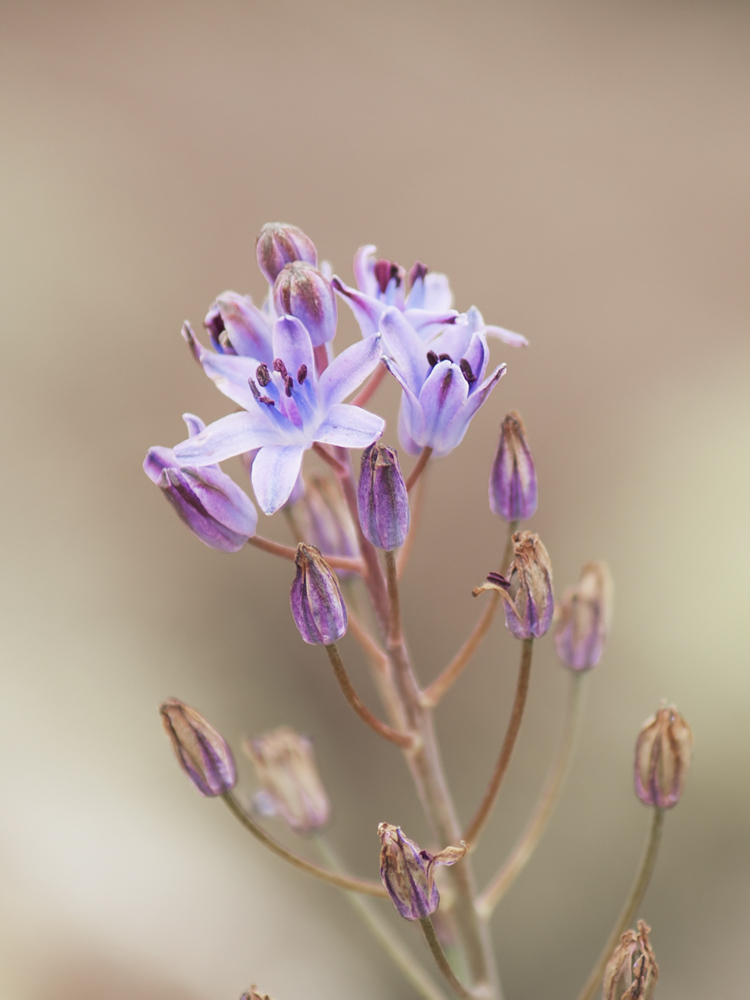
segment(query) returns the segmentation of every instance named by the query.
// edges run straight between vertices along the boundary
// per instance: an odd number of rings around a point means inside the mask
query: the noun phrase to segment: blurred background
[[[367,241],[408,268],[416,257],[449,275],[460,310],[476,302],[489,321],[525,333],[532,345],[524,351],[492,346],[510,370],[458,450],[431,468],[426,515],[404,584],[407,631],[422,680],[432,679],[463,640],[480,610],[469,594],[497,558],[504,530],[486,506],[487,477],[501,418],[510,407],[522,412],[540,473],[540,510],[531,523],[551,551],[558,596],[588,558],[607,559],[616,581],[615,631],[591,683],[582,737],[566,793],[541,847],[498,911],[492,925],[508,1000],[576,996],[618,911],[641,853],[649,818],[631,790],[632,749],[638,728],[663,696],[675,701],[695,730],[695,758],[684,799],[667,818],[662,854],[643,910],[661,967],[660,999],[745,996],[750,990],[750,822],[747,629],[750,251],[749,10],[747,3],[586,0],[304,2],[4,2],[0,9],[0,290],[3,325],[3,674],[0,989],[9,1000],[235,999],[252,981],[279,1000],[413,995],[337,895],[267,856],[216,801],[201,800],[178,770],[160,728],[156,705],[172,694],[199,708],[232,743],[286,722],[312,735],[336,812],[331,838],[359,873],[377,876],[377,822],[399,823],[416,839],[429,839],[398,753],[364,729],[342,700],[321,650],[303,645],[288,614],[291,567],[252,549],[230,557],[206,548],[184,528],[140,469],[147,446],[181,440],[185,409],[215,420],[231,407],[193,363],[178,333],[185,318],[199,330],[207,306],[225,288],[262,295],[253,242],[263,222],[281,219],[302,226],[346,281],[355,249]],[[517,648],[499,623],[437,716],[461,816],[471,815],[496,757],[514,683]],[[488,879],[524,824],[559,734],[566,679],[548,639],[538,644],[526,729],[477,861],[480,882]],[[387,384],[379,397],[394,445],[397,393]],[[351,643],[352,672],[367,699],[375,697]],[[260,532],[287,541],[283,524],[261,517]],[[340,344],[356,336],[344,306]],[[254,786],[244,763],[242,791]]]

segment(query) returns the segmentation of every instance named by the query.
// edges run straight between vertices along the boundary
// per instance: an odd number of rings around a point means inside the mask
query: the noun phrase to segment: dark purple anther
[[[249,378],[248,383],[252,393],[255,399],[260,401],[261,397],[261,394],[255,381],[251,378]]]
[[[274,305],[279,316],[292,316],[301,322],[306,329],[315,348],[332,340],[336,333],[337,317],[336,297],[332,285],[324,275],[309,263],[295,262],[285,266],[278,275],[273,290]]]
[[[266,395],[259,396],[259,402],[272,407],[275,407],[275,401]]]
[[[303,261],[315,266],[317,265],[317,252],[313,243],[301,230],[296,227],[280,223],[268,223],[263,228],[256,242],[256,253],[258,265],[271,286],[285,265],[297,261]]]
[[[448,361],[452,363],[452,359],[450,355],[446,353],[441,353],[438,357],[438,362]]]
[[[273,362],[273,370],[280,374],[284,380],[288,374],[285,364],[280,358],[276,358]]]
[[[471,366],[467,359],[463,358],[459,361],[459,366],[467,382],[471,384],[476,381],[476,377],[473,373]]]
[[[291,375],[287,374],[284,379],[285,387],[285,393],[287,397],[291,397],[293,389],[294,381]]]
[[[533,457],[526,441],[524,428],[520,415],[512,411],[505,418],[502,424],[498,448],[492,464],[489,483],[489,500],[491,511],[508,522],[526,520],[536,512],[538,499],[537,479]]]
[[[427,359],[429,364],[433,369],[438,363],[438,355],[433,351],[431,350],[427,352]]]
[[[256,370],[256,375],[258,382],[261,387],[265,387],[271,382],[271,376],[266,364],[260,364]]]
[[[400,286],[404,270],[396,263],[383,258],[374,263],[374,274],[378,284],[381,294],[385,294],[391,280],[395,278],[396,287]]]
[[[385,550],[392,550],[402,546],[408,532],[410,515],[408,495],[396,451],[377,442],[363,451],[358,491],[358,507],[360,523],[363,534],[376,547]]]
[[[409,284],[410,288],[413,287],[418,280],[423,281],[428,271],[428,267],[423,263],[416,260],[409,272]]]
[[[297,374],[297,380],[300,385],[302,385],[307,377],[308,369],[306,364],[302,364],[299,368]]]
[[[381,842],[380,865],[381,880],[400,915],[408,920],[425,919],[439,907],[440,898],[434,879],[435,868],[440,865],[450,866],[463,858],[467,850],[465,843],[460,847],[449,847],[435,855],[426,850],[420,849],[419,845],[403,834],[400,827],[382,822],[377,829]]]
[[[346,607],[335,575],[323,558],[316,547],[299,544],[295,560],[297,571],[291,590],[291,608],[295,623],[304,641],[310,644],[329,645],[339,640],[347,631],[347,618]]]
[[[236,783],[236,770],[231,751],[225,740],[200,714],[177,699],[169,699],[160,706],[163,726],[182,768],[201,795],[209,797],[217,796],[230,792]]]

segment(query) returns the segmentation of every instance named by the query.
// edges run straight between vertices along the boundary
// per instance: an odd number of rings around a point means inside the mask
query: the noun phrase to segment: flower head
[[[219,733],[196,711],[177,699],[171,698],[159,706],[164,729],[172,745],[180,765],[201,795],[211,797],[223,794],[231,790],[236,782],[236,770],[231,750]]]
[[[559,605],[559,618],[553,635],[558,655],[564,664],[574,670],[590,669],[598,664],[602,654],[610,626],[612,606],[612,581],[607,565],[593,562],[584,565],[578,586],[569,588],[564,592]]]
[[[661,808],[670,808],[677,804],[681,796],[692,756],[693,737],[690,728],[674,706],[662,704],[656,714],[645,722],[637,738],[635,758],[635,792],[644,804]]]
[[[528,520],[537,510],[537,479],[533,457],[526,441],[523,423],[518,413],[510,412],[503,420],[499,442],[491,470],[489,484],[489,500],[491,511],[508,522]]]
[[[272,514],[287,501],[297,481],[304,453],[316,442],[343,447],[366,447],[382,434],[385,420],[363,409],[343,402],[377,366],[382,351],[378,334],[352,345],[337,356],[319,377],[316,371],[311,338],[304,325],[295,317],[283,316],[274,322],[272,338],[272,365],[251,358],[205,351],[187,323],[182,331],[205,371],[222,392],[245,409],[215,421],[197,435],[175,446],[174,453],[180,465],[203,466],[258,449],[252,465],[251,479],[258,503],[266,514]]]
[[[193,467],[180,464],[171,448],[153,447],[148,452],[142,467],[150,479],[158,485],[181,519],[199,539],[207,545],[221,551],[238,552],[256,532],[257,512],[250,499],[239,486],[216,465]],[[206,427],[199,418],[191,414],[184,414],[190,436],[200,434]]]
[[[427,917],[438,908],[440,898],[434,879],[435,868],[440,865],[452,865],[463,858],[467,850],[465,843],[458,847],[449,847],[435,855],[426,850],[422,850],[416,843],[403,834],[400,827],[382,822],[377,829],[381,842],[380,866],[381,880],[401,916],[411,921]]]

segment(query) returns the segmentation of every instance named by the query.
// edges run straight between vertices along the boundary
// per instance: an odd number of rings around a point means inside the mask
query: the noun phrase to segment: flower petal
[[[201,433],[182,442],[175,447],[174,452],[177,464],[182,465],[205,466],[269,444],[277,444],[282,435],[277,425],[265,422],[261,424],[248,412],[230,414],[212,423]]]
[[[300,320],[292,316],[288,315],[278,319],[274,325],[273,332],[273,351],[274,359],[278,358],[282,360],[286,366],[291,377],[295,379],[303,366],[311,376],[314,371],[314,360],[313,349],[309,333]]]
[[[215,315],[218,313],[231,345],[238,355],[251,357],[268,364],[272,361],[270,346],[271,338],[271,327],[267,317],[252,301],[251,296],[244,296],[229,290],[219,295],[210,308],[204,325],[212,325],[215,321]]]
[[[408,432],[408,438],[401,435],[400,439],[404,448],[412,454],[418,454],[424,444],[425,426],[424,414],[417,397],[396,365],[388,357],[383,360],[390,373],[394,376],[401,386],[403,391],[401,407],[399,418],[399,434],[402,435],[402,428]]]
[[[497,326],[487,325],[484,330],[489,335],[497,338],[507,345],[517,347],[523,347],[528,346],[529,341],[522,335]]]
[[[380,334],[376,334],[348,347],[332,361],[320,377],[318,385],[318,396],[321,412],[325,412],[331,405],[339,403],[357,389],[365,379],[375,368],[380,360],[382,351]]]
[[[186,413],[183,415],[183,419],[187,426],[188,432],[188,436],[192,437],[196,436],[204,430],[206,426],[204,422],[194,414]]]
[[[404,317],[417,332],[421,334],[423,339],[436,334],[441,327],[455,324],[460,314],[455,310],[450,310],[438,312],[419,308],[407,308],[404,313]]]
[[[226,354],[221,355],[210,352],[204,351],[200,360],[205,373],[215,384],[220,391],[234,402],[246,409],[252,410],[256,405],[249,383],[249,379],[255,379],[259,361],[255,359]]]
[[[425,284],[423,306],[426,310],[442,312],[451,308],[453,299],[447,276],[443,274],[428,271],[424,279]]]
[[[257,512],[250,498],[230,477],[218,470],[185,467],[180,470],[182,475],[209,515],[230,530],[240,535],[254,536],[257,524]]]
[[[160,446],[156,446],[149,449],[143,464],[143,469],[149,477],[154,483],[158,483],[164,469],[174,467],[178,464],[175,458],[174,450]]]
[[[381,319],[380,326],[384,341],[383,350],[384,354],[392,358],[414,394],[418,394],[429,371],[429,364],[427,360],[427,348],[417,333],[401,312],[392,307],[385,311]]]
[[[275,513],[287,501],[295,486],[300,470],[305,449],[304,445],[273,445],[262,448],[254,459],[252,470],[252,483],[259,506],[268,515]]]
[[[339,295],[344,298],[351,309],[360,327],[363,337],[370,336],[377,332],[380,318],[385,308],[385,304],[373,296],[356,290],[345,284],[335,275],[332,280],[332,286]]]
[[[366,245],[359,248],[355,254],[353,264],[353,272],[359,290],[370,296],[375,297],[377,293],[377,283],[374,272],[376,245]]]
[[[330,407],[326,418],[315,433],[315,440],[324,443],[344,447],[365,448],[382,435],[385,425],[383,418],[360,407],[342,403],[337,403]]]
[[[447,429],[467,398],[469,386],[458,365],[448,361],[443,361],[435,365],[423,386],[419,396],[419,401],[425,416],[425,424],[426,444],[430,445],[438,455],[444,454],[451,449],[444,446],[444,439]]]

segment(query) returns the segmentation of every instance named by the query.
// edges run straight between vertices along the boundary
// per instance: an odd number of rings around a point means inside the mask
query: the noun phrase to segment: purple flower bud
[[[427,917],[437,909],[439,904],[439,894],[434,881],[435,868],[440,865],[453,865],[466,854],[467,848],[465,844],[460,847],[449,847],[435,855],[426,850],[422,850],[415,842],[404,836],[400,828],[387,823],[381,823],[377,829],[381,841],[380,868],[381,879],[400,915],[409,920],[417,920]]]
[[[300,544],[297,549],[296,560],[297,571],[291,590],[291,607],[295,623],[304,641],[310,644],[330,645],[342,637],[347,631],[347,618],[346,607],[335,575],[323,558],[317,548]]]
[[[307,330],[314,347],[318,347],[334,338],[336,332],[337,316],[336,296],[330,282],[311,264],[303,262],[294,262],[285,266],[277,276],[273,291],[274,305],[279,315],[291,315],[300,321]]]
[[[605,564],[592,562],[585,565],[578,585],[565,590],[559,605],[559,618],[555,629],[554,638],[557,653],[564,664],[574,670],[587,670],[597,665],[601,657],[611,621],[612,583],[609,571]]]
[[[498,573],[489,573],[487,582],[473,591],[475,596],[487,589],[499,591],[504,603],[506,626],[517,639],[540,638],[549,630],[554,610],[554,600],[552,588],[552,571],[548,553],[538,535],[524,531],[513,534],[514,557],[507,578]]]
[[[257,809],[266,815],[281,815],[293,830],[303,834],[327,824],[330,813],[330,803],[316,767],[312,742],[309,738],[299,735],[292,728],[284,726],[258,737],[243,741],[243,749],[252,762],[263,790],[253,798]]]
[[[691,760],[693,740],[690,728],[673,705],[662,705],[656,715],[647,720],[641,729],[636,743],[635,764],[635,792],[644,804],[661,808],[671,808],[679,801]]]
[[[358,494],[359,519],[363,534],[375,547],[386,550],[392,550],[402,545],[408,532],[410,515],[408,495],[396,451],[377,442],[365,450],[362,455]]]
[[[257,512],[252,502],[240,487],[217,466],[187,467],[178,466],[172,450],[158,447],[150,449],[144,462],[144,471],[158,485],[181,519],[200,540],[210,547],[227,552],[238,552],[256,532]]]
[[[360,557],[358,534],[348,507],[340,491],[330,477],[314,475],[305,479],[304,495],[298,501],[294,511],[294,516],[300,515],[300,534],[305,540],[327,554],[355,559]],[[336,570],[339,578],[354,575],[346,571]]]
[[[259,268],[272,286],[278,275],[285,265],[295,261],[303,261],[317,267],[317,251],[311,240],[297,227],[281,223],[269,223],[264,225],[256,242],[256,255]]]
[[[236,770],[231,752],[226,742],[200,714],[177,699],[169,699],[159,706],[164,729],[171,742],[179,763],[202,796],[218,796],[230,791],[236,783]]]
[[[534,462],[525,437],[525,431],[520,415],[511,411],[502,422],[499,444],[492,465],[489,483],[489,499],[491,511],[508,522],[526,520],[534,514],[537,508],[537,480]]]

